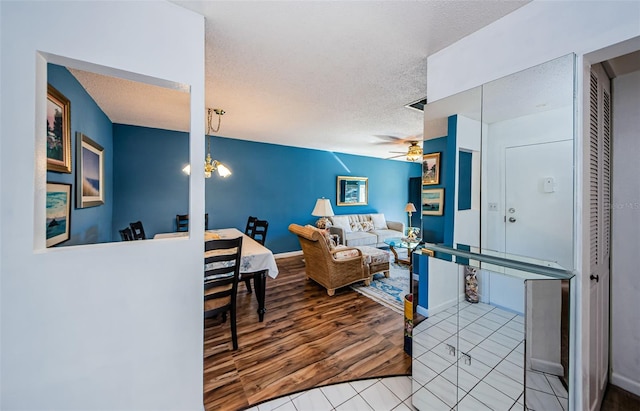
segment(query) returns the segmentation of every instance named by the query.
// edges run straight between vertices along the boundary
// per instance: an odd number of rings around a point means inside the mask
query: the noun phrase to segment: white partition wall
[[[178,241],[142,241],[45,249],[45,188],[46,184],[45,151],[46,63],[52,59],[77,68],[112,69],[130,73],[139,81],[158,79],[191,87],[191,131],[190,158],[194,168],[190,182],[190,214],[204,216],[204,180],[200,158],[204,158],[204,18],[165,1],[141,2],[0,2],[1,58],[1,113],[0,210],[2,222],[0,259],[1,291],[1,409],[202,410],[202,230],[191,230],[191,237]]]

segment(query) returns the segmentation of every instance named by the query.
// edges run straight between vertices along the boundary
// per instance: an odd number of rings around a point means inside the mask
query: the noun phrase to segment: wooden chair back
[[[242,236],[234,239],[220,239],[205,241],[204,300],[204,319],[223,313],[223,317],[226,321],[226,313],[230,311],[231,315],[231,328],[233,349],[238,350],[236,319],[236,296],[240,274],[240,265],[242,245]]]
[[[146,238],[142,222],[141,221],[137,221],[137,222],[130,223],[130,227],[132,231],[134,240],[142,240],[146,239]]]
[[[119,230],[119,231],[122,241],[130,241],[134,240],[133,233],[130,227],[123,228],[125,229]]]
[[[188,214],[182,215],[177,214],[179,215],[176,215],[176,231],[179,232],[183,232],[188,231],[189,223],[189,216]]]

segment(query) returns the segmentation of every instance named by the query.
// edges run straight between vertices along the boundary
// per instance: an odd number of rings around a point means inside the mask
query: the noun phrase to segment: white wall
[[[504,201],[505,195],[505,150],[509,147],[513,147],[569,140],[573,134],[572,107],[566,107],[533,114],[491,124],[484,127],[483,142],[483,194],[481,212],[482,216],[481,223],[482,242],[483,248],[505,252],[505,223],[504,218],[506,214]],[[569,228],[567,233],[571,244],[571,222],[567,221]],[[570,246],[567,251],[569,261],[573,260]],[[489,203],[497,204],[497,209],[493,210],[489,208]],[[571,165],[567,163],[567,171],[571,172]],[[571,208],[572,204],[567,204],[567,208]]]
[[[640,2],[632,1],[621,2],[601,1],[551,2],[533,1],[486,27],[429,57],[427,61],[427,100],[432,101],[446,97],[507,75],[570,53],[577,53],[579,65],[583,63],[583,55],[638,36],[640,32]],[[588,151],[584,146],[586,129],[583,120],[584,93],[583,80],[586,71],[580,65],[577,71],[578,87],[577,96],[576,153],[576,198],[580,200],[575,206],[576,214],[574,258],[577,275],[575,283],[578,288],[572,311],[571,323],[576,327],[571,337],[571,342],[574,346],[570,360],[575,368],[571,373],[570,395],[574,409],[582,409],[588,397],[588,375],[589,349],[588,344],[589,320],[581,314],[588,307],[589,291],[588,272],[586,281],[582,281],[582,275],[589,262],[588,229],[588,208],[583,212],[582,204],[585,200],[587,193],[583,188],[583,182],[588,173],[584,171]]]
[[[640,156],[640,70],[613,80],[613,136],[612,219],[611,274],[611,365],[612,371],[611,380],[615,384],[640,396],[640,325],[637,302],[640,295],[640,284],[638,272],[638,251],[640,247],[640,179],[638,179],[638,160]]]
[[[475,247],[480,247],[480,162],[481,140],[481,122],[459,115],[457,116],[456,137],[456,152],[455,183],[454,188],[455,194],[454,211],[455,215],[454,234],[454,244],[463,244]],[[471,209],[463,210],[458,209],[459,200],[458,196],[459,170],[459,151],[470,152],[472,156]]]
[[[1,291],[1,409],[202,410],[202,232],[192,232],[191,238],[180,241],[143,241],[45,249],[45,116],[47,56],[64,56],[71,67],[96,69],[82,61],[191,86],[191,130],[190,159],[195,168],[190,181],[190,214],[204,216],[204,181],[200,159],[204,157],[204,18],[167,2],[4,2],[0,2],[1,64],[1,138],[0,185],[2,189],[0,208],[2,223],[0,259]]]

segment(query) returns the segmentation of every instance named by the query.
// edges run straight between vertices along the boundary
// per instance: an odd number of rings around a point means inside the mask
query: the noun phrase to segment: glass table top
[[[384,243],[392,247],[397,248],[409,248],[413,249],[420,243],[421,239],[414,239],[410,241],[405,238],[396,237],[384,239]]]

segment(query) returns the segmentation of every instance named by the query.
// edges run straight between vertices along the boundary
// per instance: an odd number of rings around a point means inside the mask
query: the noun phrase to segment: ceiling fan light
[[[406,157],[408,161],[415,161],[419,160],[422,156],[422,148],[416,144],[412,144],[409,148],[407,153],[407,157]]]

